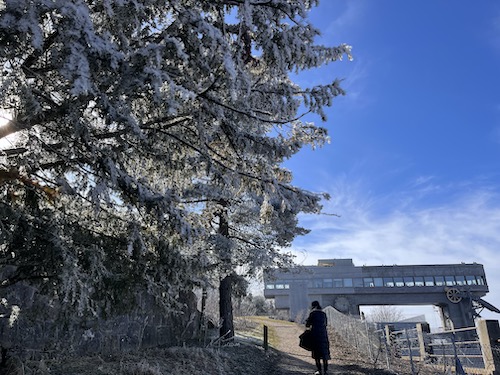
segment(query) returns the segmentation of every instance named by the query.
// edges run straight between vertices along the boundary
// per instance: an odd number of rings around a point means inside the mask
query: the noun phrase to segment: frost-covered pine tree
[[[299,87],[289,75],[331,62],[350,54],[350,46],[324,47],[313,42],[318,33],[306,16],[317,1],[299,0],[112,0],[94,1],[72,0],[5,0],[0,12],[0,108],[10,120],[0,130],[0,140],[9,139],[0,152],[0,261],[1,289],[19,282],[30,284],[50,299],[59,300],[69,309],[98,316],[111,313],[118,304],[127,309],[138,294],[148,294],[166,308],[173,307],[181,290],[208,279],[207,270],[216,270],[224,291],[221,315],[232,332],[230,301],[231,279],[239,268],[251,274],[260,268],[290,261],[279,250],[305,231],[296,225],[298,212],[319,212],[320,196],[291,185],[291,174],[280,165],[306,145],[319,146],[327,139],[326,129],[301,121],[301,110],[324,116],[322,108],[343,92],[337,81],[310,88]],[[125,293],[130,299],[117,297]]]

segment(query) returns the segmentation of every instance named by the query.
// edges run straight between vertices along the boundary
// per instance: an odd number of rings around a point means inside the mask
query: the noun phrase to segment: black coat
[[[312,357],[316,359],[330,359],[329,341],[328,337],[327,328],[327,318],[325,313],[321,310],[317,309],[313,309],[309,315],[306,321],[306,327],[311,327],[312,334],[314,341],[312,353]]]

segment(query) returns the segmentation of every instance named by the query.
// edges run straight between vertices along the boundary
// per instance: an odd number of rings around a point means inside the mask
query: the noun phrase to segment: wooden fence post
[[[429,324],[417,323],[416,327],[418,339],[420,358],[422,362],[430,352],[430,348],[427,344],[428,339],[427,341],[424,335],[430,333],[430,329]]]
[[[483,359],[484,365],[486,370],[488,374],[497,374],[496,369],[494,358],[491,346],[491,339],[489,331],[494,329],[498,330],[499,321],[489,320],[479,320],[476,322],[477,328],[477,332],[479,337]]]
[[[392,348],[393,346],[393,340],[391,339],[392,335],[392,328],[390,325],[386,325],[384,326],[386,342],[388,346]]]
[[[268,349],[268,326],[266,325],[264,325],[264,335],[263,346],[265,351],[269,350]]]

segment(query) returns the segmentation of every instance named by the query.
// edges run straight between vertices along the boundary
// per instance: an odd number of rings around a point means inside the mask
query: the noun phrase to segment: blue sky
[[[296,239],[293,249],[300,264],[314,264],[320,258],[352,258],[357,265],[406,264],[438,264],[472,262],[484,264],[490,291],[484,299],[500,308],[500,94],[500,3],[492,0],[419,0],[324,0],[311,14],[312,21],[322,32],[321,42],[326,45],[351,44],[354,61],[345,60],[302,75],[299,82],[305,86],[343,77],[347,96],[337,99],[327,111],[331,143],[316,151],[304,150],[285,164],[294,174],[294,184],[313,191],[331,193],[332,199],[324,203],[324,211],[341,216],[303,216],[300,222],[312,231],[309,235]],[[500,320],[500,314],[484,311],[482,317]]]

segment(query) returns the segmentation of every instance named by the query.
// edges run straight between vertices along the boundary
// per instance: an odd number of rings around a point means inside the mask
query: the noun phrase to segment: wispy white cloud
[[[345,43],[352,46],[354,35],[362,30],[363,20],[366,15],[369,2],[361,0],[356,2],[347,1],[335,2],[331,1],[321,2],[320,6],[314,10],[316,14],[313,18],[316,24],[320,25],[321,34],[317,41],[320,44],[331,46],[339,45]],[[364,82],[367,76],[368,69],[366,63],[357,59],[354,51],[354,61],[349,61],[345,58],[340,62],[333,63],[318,69],[316,74],[309,73],[305,79],[308,84],[324,84],[325,80],[343,79],[342,88],[347,91],[346,102],[354,102],[358,105],[363,104],[361,101]]]
[[[338,213],[342,217],[322,216],[307,216],[302,219],[302,224],[312,230],[310,234],[296,241],[294,250],[297,255],[297,261],[306,264],[315,264],[318,258],[353,258],[355,265],[410,264],[443,264],[464,262],[469,263],[476,262],[484,265],[490,288],[486,300],[500,308],[500,263],[498,254],[500,247],[500,191],[487,186],[476,186],[472,189],[469,183],[463,185],[468,187],[462,190],[460,185],[454,185],[455,192],[451,195],[451,187],[440,187],[440,193],[447,189],[450,193],[448,199],[438,205],[433,205],[427,198],[435,192],[431,187],[437,185],[432,177],[422,177],[415,180],[414,186],[396,199],[387,197],[376,197],[364,191],[360,181],[351,184],[344,178],[331,185],[330,193],[334,199],[325,205],[325,211]]]
[[[355,59],[351,63],[350,61],[351,67],[343,79],[342,86],[346,93],[346,103],[344,104],[350,105],[354,104],[358,110],[372,103],[372,99],[365,96],[364,93],[366,89],[366,83],[369,76],[369,66],[363,62]]]
[[[367,2],[363,1],[351,2],[353,1],[344,1],[345,7],[338,13],[336,13],[334,9],[331,14],[338,14],[338,16],[331,19],[331,21],[326,28],[322,30],[323,37],[327,39],[337,39],[342,38],[342,35],[352,35],[354,29],[359,29],[367,10]],[[329,4],[332,8],[337,5],[333,2]],[[326,4],[320,7],[326,9]]]

